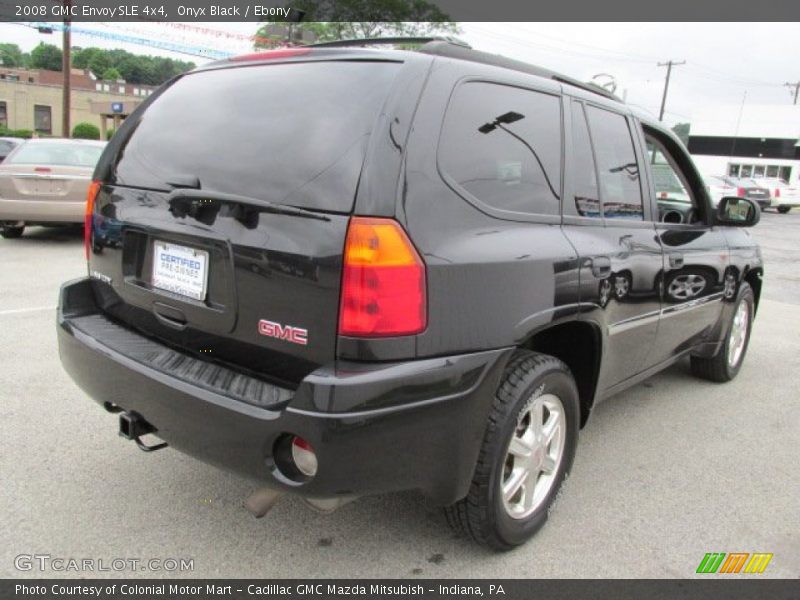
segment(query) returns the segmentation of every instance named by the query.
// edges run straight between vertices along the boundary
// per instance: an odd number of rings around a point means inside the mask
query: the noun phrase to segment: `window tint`
[[[482,202],[494,208],[509,211],[556,215],[560,213],[561,151],[562,146],[560,100],[554,96],[504,85],[479,82],[470,82],[459,87],[448,109],[443,130],[439,157],[441,169],[461,187]]]
[[[574,176],[574,200],[577,212],[580,216],[601,217],[597,180],[597,174],[588,127],[582,105],[573,102],[572,107],[573,170]]]
[[[143,114],[116,164],[116,181],[124,185],[161,190],[171,190],[169,181],[196,175],[203,190],[240,195],[301,207],[346,212],[352,208],[369,136],[399,68],[399,63],[357,61],[330,61],[226,68],[188,74],[166,89]]]
[[[643,204],[639,168],[636,158],[631,134],[625,117],[616,113],[590,106],[586,108],[593,139],[601,189],[604,217],[608,219],[626,219],[643,220]]]

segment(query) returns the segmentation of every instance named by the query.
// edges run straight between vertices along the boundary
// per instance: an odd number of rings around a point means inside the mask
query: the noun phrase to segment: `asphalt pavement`
[[[599,405],[582,433],[574,468],[547,525],[531,542],[512,552],[496,555],[452,534],[439,510],[413,493],[363,498],[328,516],[314,512],[297,499],[285,496],[264,519],[255,520],[241,505],[255,483],[198,462],[171,449],[147,455],[117,435],[116,417],[105,413],[76,387],[60,367],[55,334],[55,305],[59,283],[86,273],[80,232],[31,228],[21,240],[0,240],[0,475],[0,577],[178,576],[190,577],[691,577],[706,552],[766,552],[775,554],[763,576],[800,577],[800,387],[797,382],[800,371],[800,210],[786,215],[767,213],[752,233],[763,245],[767,271],[763,296],[745,364],[734,383],[719,385],[693,379],[684,362]],[[54,559],[89,559],[111,571],[41,571],[32,555],[47,555]],[[133,570],[129,559],[193,560],[192,571],[143,570],[141,563]]]

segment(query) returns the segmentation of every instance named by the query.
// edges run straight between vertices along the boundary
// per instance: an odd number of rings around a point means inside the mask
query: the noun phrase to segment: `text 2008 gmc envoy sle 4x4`
[[[147,450],[169,446],[264,483],[246,504],[259,517],[284,493],[298,494],[320,509],[330,509],[360,495],[417,489],[447,510],[448,521],[478,541],[502,550],[523,543],[542,525],[574,458],[579,433],[595,403],[688,356],[698,376],[720,382],[734,379],[744,358],[761,288],[762,259],[745,227],[758,222],[759,208],[746,198],[724,198],[715,211],[687,151],[674,135],[605,92],[546,70],[443,41],[430,41],[416,51],[323,45],[242,56],[202,67],[163,86],[125,121],[99,161],[86,206],[88,277],[63,285],[57,319],[62,365],[87,394],[120,417],[120,433]],[[164,441],[157,444],[139,439],[150,432]]]

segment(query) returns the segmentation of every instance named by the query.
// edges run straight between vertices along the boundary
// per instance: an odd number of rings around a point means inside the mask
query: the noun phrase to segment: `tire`
[[[755,303],[752,289],[748,283],[742,282],[740,286],[733,312],[727,327],[727,332],[723,343],[716,355],[710,358],[691,356],[691,371],[695,376],[712,381],[722,383],[730,381],[736,377],[743,363],[749,343],[753,320]],[[741,311],[744,311],[745,322],[742,329],[742,321],[737,321],[740,317]]]
[[[495,395],[470,488],[466,497],[445,509],[448,522],[456,531],[467,535],[477,542],[497,550],[509,550],[525,542],[543,526],[574,460],[579,428],[579,396],[573,376],[565,364],[553,357],[528,351],[517,351],[511,359]],[[552,423],[550,441],[545,443],[530,442],[535,439],[537,413],[544,426],[537,429],[544,436],[547,423]],[[515,481],[523,481],[522,486],[506,500],[500,488],[504,483],[511,493]],[[531,452],[527,459],[511,453],[512,435],[517,442],[517,449]],[[536,485],[525,484],[536,473]],[[529,479],[523,479],[518,475],[527,471]],[[543,412],[536,413],[540,405]]]
[[[782,214],[784,214],[788,213],[791,209],[791,207],[789,206],[779,206],[777,209],[778,212]]]
[[[13,226],[3,225],[0,229],[0,234],[3,238],[8,239],[18,238],[22,236],[25,226]]]

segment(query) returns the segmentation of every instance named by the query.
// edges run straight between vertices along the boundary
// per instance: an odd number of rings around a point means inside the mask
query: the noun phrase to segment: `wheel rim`
[[[531,399],[521,414],[508,446],[500,484],[500,493],[503,500],[503,505],[508,515],[516,519],[526,518],[540,507],[554,485],[563,456],[566,436],[566,420],[563,405],[560,399],[552,394],[546,394]]]
[[[669,285],[668,290],[668,294],[672,297],[678,299],[686,299],[694,297],[701,293],[706,286],[706,281],[704,277],[694,274],[687,274],[685,275],[680,275],[674,278]]]
[[[749,304],[744,300],[740,302],[735,313],[728,341],[728,362],[730,367],[735,367],[740,361],[747,341],[749,318]]]
[[[625,297],[628,293],[629,285],[627,277],[623,276],[617,276],[615,279],[615,285],[614,283],[616,297],[621,299]]]

